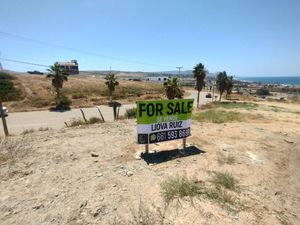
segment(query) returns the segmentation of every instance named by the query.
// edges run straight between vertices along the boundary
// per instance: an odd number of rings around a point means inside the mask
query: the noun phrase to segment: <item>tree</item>
[[[217,74],[216,81],[216,87],[219,92],[220,92],[220,96],[219,101],[221,101],[222,95],[226,90],[227,82],[227,78],[228,80],[227,76],[226,71],[222,71],[224,72],[220,72]]]
[[[181,98],[183,97],[183,92],[180,87],[177,77],[173,77],[167,81],[164,85],[166,93],[166,95],[168,99]]]
[[[60,105],[61,97],[60,89],[62,89],[64,81],[68,81],[68,75],[66,71],[59,67],[58,63],[55,63],[52,67],[51,65],[49,70],[48,68],[49,73],[47,76],[47,78],[51,78],[52,80],[52,85],[55,89],[57,97],[56,98],[56,105],[58,106]]]
[[[106,81],[105,83],[107,86],[109,91],[110,101],[111,103],[113,98],[112,95],[115,90],[115,87],[119,85],[119,81],[118,83],[117,78],[115,75],[116,74],[109,74],[105,77]]]
[[[198,92],[197,99],[197,108],[199,108],[199,101],[200,93],[205,85],[205,81],[204,80],[206,76],[207,71],[205,69],[204,65],[202,63],[198,63],[194,68],[193,73],[194,77],[196,80],[196,87],[195,87]]]
[[[233,92],[232,91],[234,85],[233,76],[229,76],[227,77],[226,86],[226,100],[228,96],[229,95]]]

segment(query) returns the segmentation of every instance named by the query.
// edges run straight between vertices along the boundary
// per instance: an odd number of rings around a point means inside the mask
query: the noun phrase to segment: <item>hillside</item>
[[[38,110],[47,109],[54,105],[54,101],[55,93],[53,88],[51,85],[51,80],[46,78],[45,76],[39,76],[24,74],[13,74],[16,78],[14,82],[16,86],[22,92],[20,101],[9,102],[5,103],[11,112]],[[88,107],[102,104],[106,104],[109,99],[107,87],[103,78],[98,76],[84,75],[78,76],[69,76],[68,82],[65,82],[62,91],[63,94],[69,97],[72,101],[71,107],[75,108],[82,107]],[[162,97],[164,93],[163,86],[162,84],[157,84],[134,81],[119,80],[120,85],[116,87],[116,91],[114,93],[114,99],[123,103],[135,102],[135,100],[149,98],[158,99]]]

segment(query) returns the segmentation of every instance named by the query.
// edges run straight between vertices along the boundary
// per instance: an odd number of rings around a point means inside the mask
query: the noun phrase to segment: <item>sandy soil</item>
[[[21,140],[21,151],[15,153],[13,158],[0,164],[0,224],[109,224],[116,218],[131,219],[131,209],[136,209],[141,203],[151,208],[153,204],[160,208],[164,207],[160,184],[170,176],[184,175],[208,182],[212,171],[228,171],[239,181],[240,192],[235,195],[243,204],[235,210],[228,210],[212,200],[194,198],[192,203],[187,199],[180,200],[180,204],[171,203],[166,210],[166,220],[174,224],[300,224],[300,115],[291,110],[300,111],[299,105],[288,105],[283,105],[286,110],[276,111],[262,109],[246,111],[254,117],[244,122],[217,124],[192,122],[192,136],[187,140],[191,146],[185,155],[178,155],[176,149],[181,146],[181,141],[173,141],[150,146],[151,150],[165,153],[163,158],[152,157],[138,160],[134,157],[136,152],[143,150],[143,146],[135,145],[135,120],[126,120],[78,128],[69,128],[39,132],[22,136],[11,137],[12,140]],[[236,157],[233,165],[219,163],[218,158],[229,155]],[[91,157],[91,151],[98,153],[100,157]]]

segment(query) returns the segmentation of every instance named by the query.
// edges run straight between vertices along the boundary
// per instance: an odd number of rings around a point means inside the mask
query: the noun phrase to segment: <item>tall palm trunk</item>
[[[57,100],[57,105],[61,104],[60,103],[60,97],[61,97],[59,88],[56,88]]]
[[[7,126],[5,117],[3,108],[2,103],[2,101],[0,101],[0,109],[2,121],[4,130],[5,136],[8,136],[9,135]]]
[[[199,105],[200,91],[198,91],[197,100],[197,107],[199,110],[200,105]]]

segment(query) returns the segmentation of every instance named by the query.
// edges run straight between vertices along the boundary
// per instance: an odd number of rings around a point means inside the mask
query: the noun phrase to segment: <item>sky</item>
[[[77,59],[81,70],[114,70],[139,71],[170,71],[181,65],[184,70],[191,70],[198,63],[203,63],[209,72],[225,71],[229,74],[237,76],[300,76],[300,0],[147,0],[47,0],[0,0],[0,59],[3,68],[18,71],[37,70],[44,71],[44,67],[35,66],[5,61],[3,59],[11,59],[45,65],[50,65],[57,61],[68,61],[72,59]]]

